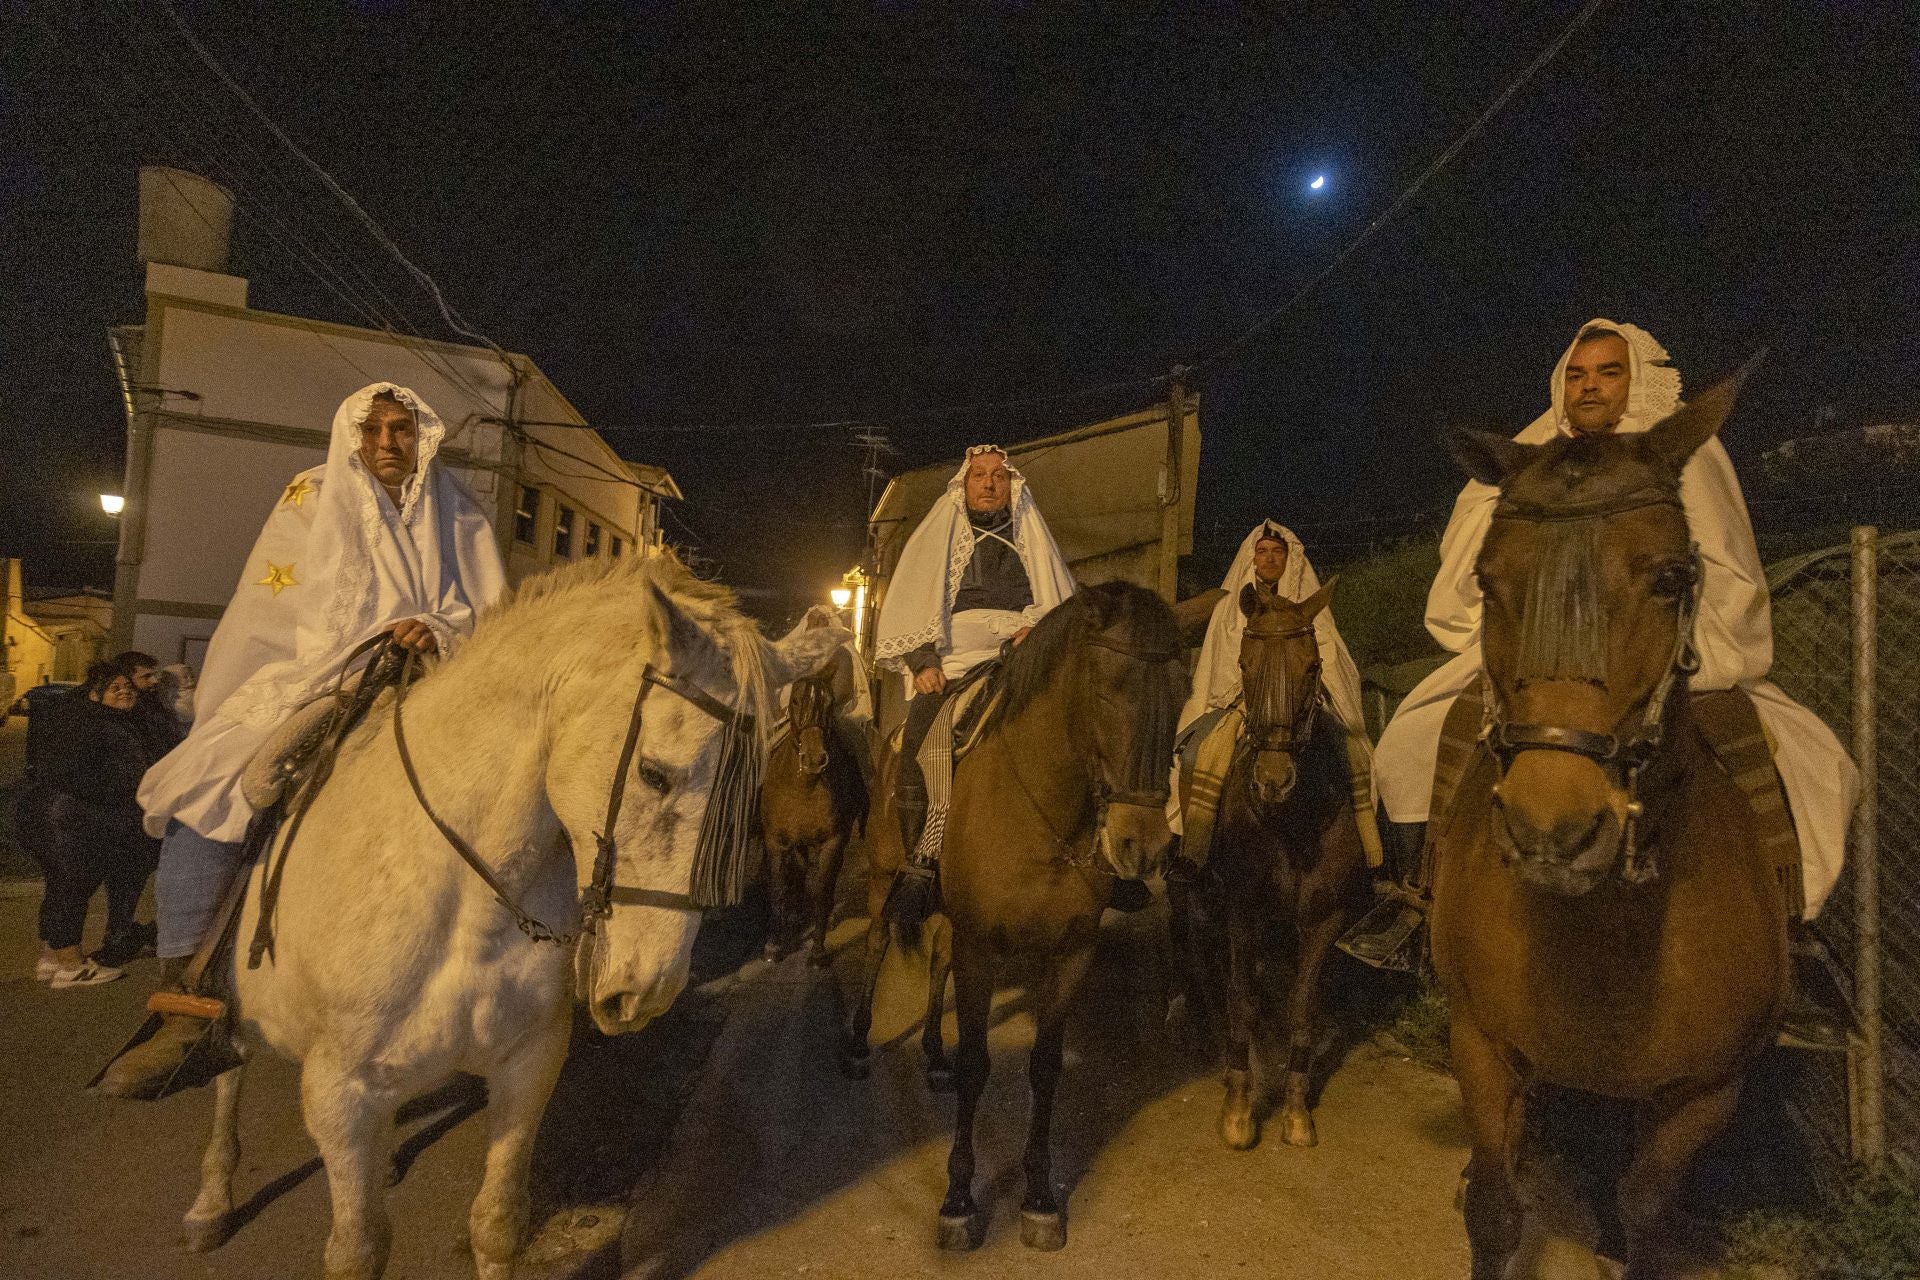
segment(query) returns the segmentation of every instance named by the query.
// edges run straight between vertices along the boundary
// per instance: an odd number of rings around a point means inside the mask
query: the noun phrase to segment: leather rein
[[[495,895],[522,933],[534,941],[569,947],[593,932],[616,903],[659,907],[690,912],[704,910],[689,894],[617,884],[615,830],[641,731],[646,698],[655,686],[675,694],[724,725],[736,725],[749,718],[698,688],[647,664],[634,700],[618,762],[611,781],[603,827],[596,834],[596,856],[591,882],[580,892],[581,926],[572,932],[558,933],[532,916],[467,841],[442,819],[425,795],[404,734],[402,708],[417,669],[419,655],[409,651],[396,692],[393,721],[395,741],[402,767],[417,803],[445,840]]]
[[[1626,734],[1603,734],[1568,726],[1533,722],[1508,722],[1492,679],[1486,680],[1485,717],[1481,736],[1499,760],[1502,777],[1519,751],[1554,750],[1585,757],[1604,768],[1621,771],[1627,796],[1621,875],[1630,884],[1640,884],[1657,877],[1658,869],[1650,855],[1641,848],[1639,837],[1645,807],[1638,793],[1642,772],[1662,747],[1666,710],[1676,683],[1699,670],[1700,660],[1693,638],[1703,574],[1698,543],[1689,543],[1688,582],[1678,601],[1675,635],[1667,665],[1638,718]],[[1677,492],[1663,488],[1643,488],[1605,502],[1558,508],[1502,500],[1493,517],[1531,523],[1604,519],[1655,505],[1667,505],[1685,511]]]

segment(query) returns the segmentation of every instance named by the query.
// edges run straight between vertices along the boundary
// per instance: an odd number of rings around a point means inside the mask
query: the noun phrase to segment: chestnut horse
[[[1026,1151],[1022,1238],[1029,1247],[1057,1250],[1066,1242],[1065,1224],[1052,1179],[1049,1131],[1064,1042],[1065,1018],[1092,962],[1100,919],[1116,876],[1139,877],[1156,872],[1171,839],[1165,818],[1175,721],[1185,683],[1180,633],[1172,610],[1149,590],[1118,581],[1082,589],[1043,619],[1008,659],[999,698],[979,742],[956,768],[942,860],[942,894],[951,929],[959,1040],[956,1058],[958,1102],[947,1195],[940,1209],[938,1240],[943,1249],[975,1248],[984,1236],[985,1218],[973,1198],[975,1114],[991,1068],[987,1040],[991,999],[1002,962],[1018,954],[1035,962],[1034,1007],[1037,1031],[1028,1071],[1033,1097]]]
[[[1227,1028],[1225,1098],[1218,1129],[1224,1142],[1235,1150],[1252,1148],[1260,1135],[1248,1068],[1260,1004],[1257,980],[1277,922],[1290,942],[1294,963],[1287,1004],[1288,1066],[1280,1119],[1283,1142],[1301,1147],[1317,1140],[1307,1098],[1323,966],[1336,941],[1364,909],[1369,897],[1364,850],[1352,809],[1352,785],[1345,743],[1346,730],[1323,696],[1314,618],[1326,607],[1334,585],[1331,581],[1304,601],[1294,602],[1246,585],[1238,601],[1247,621],[1240,653],[1245,724],[1221,792],[1220,813],[1200,889],[1225,919],[1227,939]]]
[[[1501,493],[1476,569],[1483,588],[1487,732],[1437,836],[1432,927],[1433,959],[1452,1012],[1452,1056],[1473,1140],[1464,1205],[1475,1278],[1535,1275],[1544,1258],[1585,1250],[1548,1222],[1525,1136],[1530,1087],[1543,1083],[1621,1101],[1632,1109],[1633,1154],[1615,1192],[1629,1280],[1688,1274],[1675,1201],[1698,1150],[1728,1123],[1750,1064],[1773,1039],[1783,1004],[1788,964],[1786,914],[1747,802],[1712,755],[1689,711],[1687,688],[1701,569],[1680,496],[1682,468],[1729,412],[1745,370],[1644,434],[1571,438],[1536,447],[1462,432],[1453,443],[1462,466]]]
[[[767,960],[777,960],[798,947],[808,948],[810,964],[825,966],[829,961],[826,944],[845,847],[857,826],[867,821],[868,795],[858,752],[864,745],[851,742],[835,721],[835,667],[830,665],[792,684],[788,705],[789,732],[770,751],[761,794],[761,831],[769,862],[772,922],[764,953]],[[836,650],[836,658],[845,659],[845,650]]]

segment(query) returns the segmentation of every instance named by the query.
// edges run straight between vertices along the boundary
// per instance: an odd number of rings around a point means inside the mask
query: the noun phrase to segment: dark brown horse
[[[1365,856],[1352,808],[1352,785],[1343,726],[1323,696],[1314,619],[1329,602],[1331,581],[1305,601],[1293,602],[1247,585],[1238,602],[1247,619],[1240,654],[1245,724],[1223,787],[1212,849],[1198,891],[1215,904],[1211,916],[1224,916],[1227,942],[1227,1026],[1225,1099],[1218,1127],[1229,1147],[1247,1150],[1258,1142],[1260,1124],[1251,1087],[1250,1059],[1261,1003],[1257,979],[1277,926],[1294,959],[1287,1003],[1288,1072],[1280,1119],[1283,1140],[1290,1145],[1312,1145],[1316,1140],[1308,1097],[1323,966],[1335,943],[1369,901]]]
[[[1787,977],[1786,913],[1748,806],[1690,718],[1687,689],[1701,570],[1679,495],[1680,469],[1725,419],[1739,385],[1736,377],[1642,435],[1564,439],[1541,447],[1463,435],[1454,447],[1467,471],[1502,490],[1477,566],[1486,601],[1482,632],[1490,708],[1487,737],[1439,831],[1431,929],[1435,964],[1452,1009],[1452,1054],[1474,1143],[1464,1204],[1476,1278],[1534,1275],[1543,1258],[1585,1248],[1548,1223],[1525,1121],[1531,1085],[1548,1084],[1618,1100],[1632,1107],[1633,1155],[1615,1193],[1630,1280],[1686,1274],[1674,1202],[1698,1150],[1728,1122],[1750,1063],[1775,1035]]]
[[[830,662],[825,669],[792,683],[788,708],[789,730],[769,754],[761,797],[761,832],[768,855],[773,921],[765,947],[765,958],[773,961],[804,945],[811,963],[822,967],[829,962],[826,943],[844,851],[853,832],[868,816],[868,794],[858,753],[865,745],[851,742],[835,723],[835,665]]]
[[[1156,871],[1170,841],[1164,813],[1176,713],[1185,682],[1179,630],[1172,611],[1152,593],[1127,583],[1086,587],[1043,619],[1008,661],[1000,702],[978,744],[956,769],[942,861],[943,898],[953,931],[953,961],[959,1031],[957,1119],[937,1240],[945,1249],[973,1248],[983,1239],[985,1220],[973,1197],[975,1114],[989,1075],[988,1013],[1001,963],[1018,954],[1036,965],[1034,1012],[1038,1030],[1028,1069],[1033,1098],[1026,1152],[1022,1240],[1033,1248],[1063,1247],[1066,1229],[1053,1181],[1049,1136],[1055,1090],[1062,1064],[1065,1018],[1092,962],[1099,923],[1116,875],[1138,877]]]

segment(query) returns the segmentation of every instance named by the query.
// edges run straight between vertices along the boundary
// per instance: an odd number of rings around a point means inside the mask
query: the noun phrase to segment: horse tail
[[[904,867],[896,872],[883,909],[883,915],[895,928],[903,945],[914,948],[919,947],[923,925],[939,909],[938,884],[935,876],[917,868]]]

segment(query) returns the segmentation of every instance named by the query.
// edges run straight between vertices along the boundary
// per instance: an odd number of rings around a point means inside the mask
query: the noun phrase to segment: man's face
[[[390,398],[375,397],[367,417],[362,424],[359,454],[364,464],[383,486],[399,489],[413,475],[418,455],[417,428],[413,414],[406,406]]]
[[[1254,553],[1254,568],[1256,576],[1262,583],[1270,586],[1277,583],[1287,564],[1289,552],[1288,545],[1283,539],[1263,538],[1256,542]]]
[[[969,462],[965,483],[966,502],[969,511],[984,514],[1000,511],[1008,505],[1011,492],[1011,478],[1003,455],[993,452],[976,454]]]
[[[154,688],[158,682],[159,674],[157,667],[143,666],[135,669],[130,676],[133,687],[141,693]]]
[[[1565,371],[1564,406],[1569,422],[1576,433],[1585,434],[1610,432],[1618,425],[1626,409],[1631,379],[1629,348],[1624,338],[1609,334],[1579,343],[1571,354]]]

